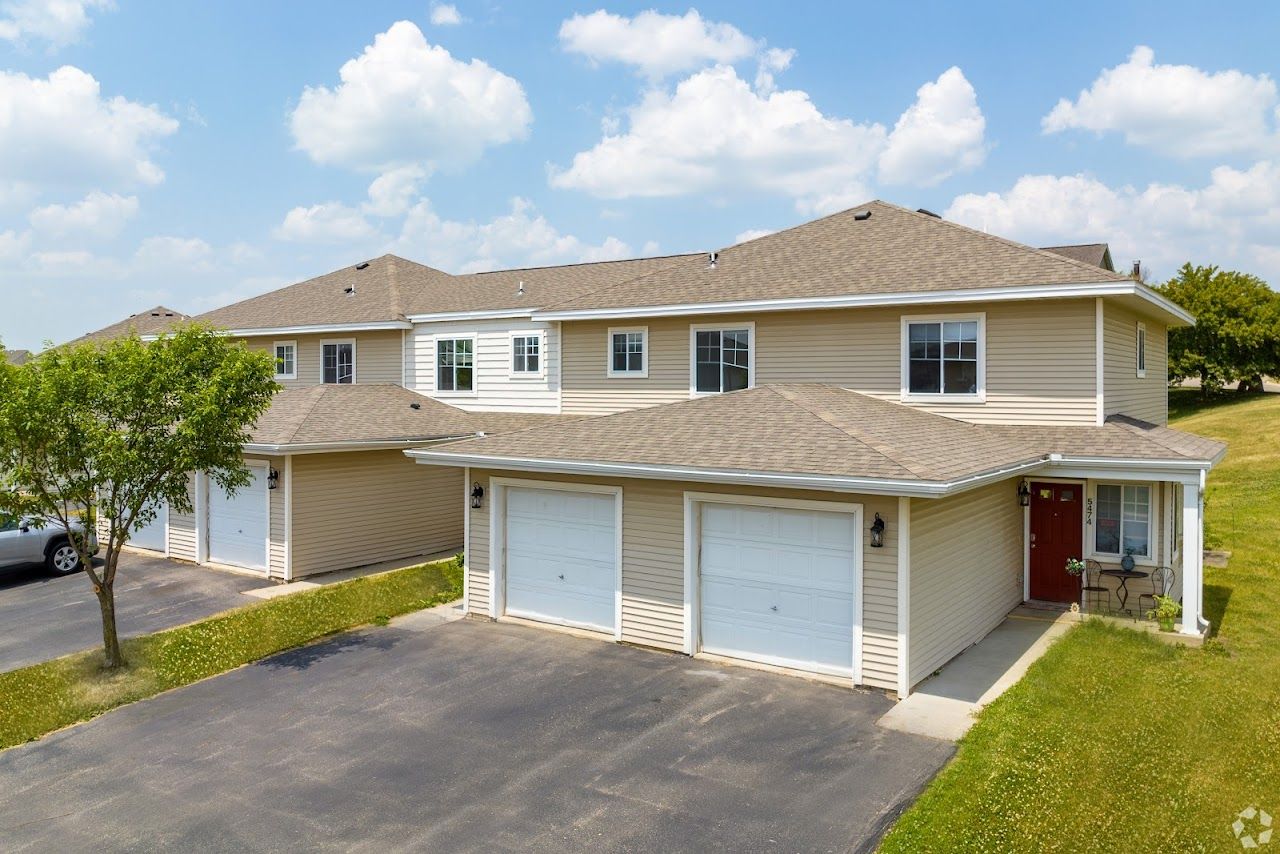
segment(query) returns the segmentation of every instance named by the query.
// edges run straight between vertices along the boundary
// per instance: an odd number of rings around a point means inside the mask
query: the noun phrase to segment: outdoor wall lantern
[[[1028,482],[1024,479],[1019,484],[1017,492],[1020,506],[1025,507],[1029,506],[1030,502],[1030,490]]]
[[[267,479],[268,489],[273,490],[277,489],[280,475],[278,470],[270,467]]]
[[[875,513],[874,521],[870,529],[870,547],[879,548],[883,546],[883,537],[886,525],[879,513]]]
[[[486,490],[477,482],[475,482],[470,493],[471,499],[471,507],[474,509],[480,509],[482,506],[482,500]]]

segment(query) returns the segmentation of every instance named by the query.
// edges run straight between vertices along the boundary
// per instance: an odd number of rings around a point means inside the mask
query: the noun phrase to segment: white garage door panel
[[[836,675],[852,674],[855,527],[851,514],[843,513],[710,503],[703,505],[701,523],[701,638],[704,651]]]
[[[167,531],[168,507],[166,502],[160,502],[155,519],[149,525],[130,533],[128,545],[137,548],[164,552],[167,546]]]
[[[507,580],[506,609],[509,614],[568,625],[613,631],[615,623],[616,551],[616,508],[614,495],[515,487],[506,490],[507,496]]]
[[[212,562],[253,569],[267,569],[266,556],[268,531],[267,496],[265,472],[261,467],[249,467],[252,482],[230,497],[216,484],[210,484],[208,492],[208,559]]]

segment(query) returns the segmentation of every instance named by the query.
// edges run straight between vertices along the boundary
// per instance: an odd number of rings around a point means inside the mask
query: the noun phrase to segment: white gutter
[[[515,318],[528,319],[538,309],[513,307],[508,309],[412,314],[406,316],[411,323],[419,323],[449,321],[460,321]]]
[[[1211,460],[1160,459],[1091,457],[1056,454],[1049,454],[1049,464],[1055,466],[1083,466],[1108,469],[1145,469],[1180,472],[1207,471],[1221,459],[1221,453]]]
[[[277,336],[303,334],[315,334],[395,330],[408,330],[413,328],[409,321],[380,321],[351,323],[301,325],[254,328],[216,329],[216,334],[231,337]],[[160,335],[157,334],[139,336],[144,341],[156,340]],[[199,322],[199,318],[194,319]]]
[[[1134,296],[1146,300],[1186,324],[1194,324],[1194,317],[1144,285],[1131,280],[1061,285],[1033,285],[1012,287],[910,292],[699,303],[689,303],[623,308],[598,308],[559,310],[533,310],[531,317],[536,320],[574,320],[635,318],[680,315],[890,306],[1059,298],[1116,296]]]
[[[429,438],[365,441],[348,441],[274,444],[266,443],[247,443],[242,446],[245,453],[272,455],[391,449],[411,448],[424,445],[483,437],[483,433],[477,431],[454,436],[435,437]]]

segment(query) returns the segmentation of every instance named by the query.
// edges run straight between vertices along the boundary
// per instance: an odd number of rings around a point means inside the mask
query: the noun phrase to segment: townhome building
[[[165,520],[165,548],[176,557],[246,566],[280,578],[465,546],[465,609],[477,618],[533,620],[657,649],[763,663],[904,695],[1027,601],[1137,610],[1154,590],[1182,600],[1181,633],[1203,634],[1202,514],[1204,477],[1226,450],[1221,444],[1168,428],[1167,330],[1195,322],[1187,312],[1137,280],[1115,273],[1105,245],[1036,249],[885,202],[872,203],[715,252],[456,276],[389,255],[197,317],[274,356],[282,390],[245,448],[256,486],[229,498],[193,477],[194,518]],[[1065,567],[1069,558],[1131,571],[1132,580],[1090,575],[1092,602]]]

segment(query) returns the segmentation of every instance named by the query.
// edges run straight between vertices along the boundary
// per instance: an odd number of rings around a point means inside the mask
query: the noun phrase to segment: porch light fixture
[[[1029,506],[1030,502],[1030,490],[1028,482],[1025,479],[1020,482],[1017,492],[1020,506],[1025,507]]]
[[[268,490],[274,490],[278,488],[280,474],[278,470],[270,467],[267,479]]]
[[[474,509],[480,509],[482,506],[482,500],[486,490],[477,482],[475,482],[470,493],[471,499],[471,507]]]
[[[879,513],[874,514],[874,521],[870,529],[870,547],[879,548],[883,546],[883,537],[886,525]]]

